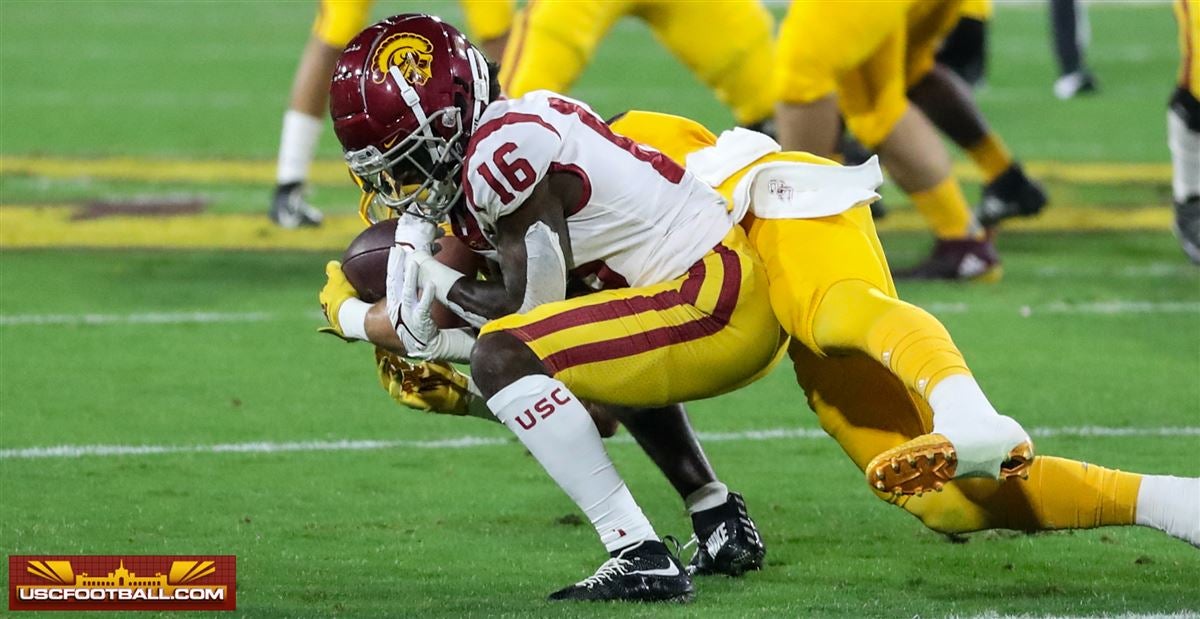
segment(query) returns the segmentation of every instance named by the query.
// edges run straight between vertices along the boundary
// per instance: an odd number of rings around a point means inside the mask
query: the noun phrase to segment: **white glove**
[[[406,268],[407,256],[415,250],[421,251],[427,256],[438,231],[434,224],[404,212],[398,219],[393,246],[389,251],[387,268],[386,305],[389,318],[393,325],[398,325],[401,319],[400,313]]]
[[[423,250],[427,252],[438,234],[437,227],[431,222],[414,216],[406,212],[399,217],[394,240],[396,245],[406,249]]]
[[[400,327],[398,331],[409,357],[422,358],[430,343],[437,337],[439,330],[432,317],[431,308],[434,296],[431,286],[424,289],[423,294],[419,294],[419,262],[408,258],[405,265],[400,314]]]
[[[420,252],[414,252],[406,262],[399,327],[397,331],[409,357],[431,361],[467,362],[475,341],[468,331],[458,329],[441,330],[434,321],[431,310],[436,291],[432,285],[419,290],[421,261],[411,259]]]
[[[448,299],[448,294],[457,281],[465,276],[461,273],[437,261],[429,252],[415,250],[407,253],[406,262],[419,264],[419,285],[422,290],[431,288],[438,301],[473,327],[479,328],[488,322],[487,318],[468,311],[464,308]]]

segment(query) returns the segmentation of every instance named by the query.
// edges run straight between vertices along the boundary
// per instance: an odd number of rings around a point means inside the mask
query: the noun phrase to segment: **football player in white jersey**
[[[514,100],[497,99],[484,57],[454,28],[425,15],[402,15],[371,26],[348,45],[337,66],[331,87],[331,113],[350,168],[384,205],[403,213],[390,261],[387,299],[374,305],[344,298],[326,304],[327,317],[338,332],[422,359],[471,361],[472,377],[492,410],[587,515],[612,556],[593,576],[553,594],[552,599],[687,600],[693,595],[690,578],[660,540],[615,470],[581,399],[656,414],[677,414],[680,402],[714,396],[747,384],[770,367],[785,340],[770,308],[764,268],[717,192],[665,156],[614,133],[586,105],[542,90]],[[426,252],[436,223],[451,217],[456,234],[500,264],[500,278],[480,282],[441,265]],[[439,330],[425,311],[435,298],[481,330]],[[568,281],[582,282],[590,293],[567,298]]]

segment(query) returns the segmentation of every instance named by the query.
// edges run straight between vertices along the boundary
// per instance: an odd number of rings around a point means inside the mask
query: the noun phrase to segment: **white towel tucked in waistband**
[[[867,204],[881,198],[875,190],[882,184],[882,174],[877,157],[873,156],[868,161],[856,166],[839,166],[794,162],[776,162],[763,164],[754,168],[740,181],[734,191],[735,210],[741,210],[746,203],[756,217],[767,219],[812,218],[836,215],[860,204]]]
[[[736,223],[750,210],[757,217],[766,219],[813,218],[838,214],[857,205],[873,202],[881,197],[875,191],[882,183],[882,173],[876,156],[857,166],[839,166],[797,162],[774,162],[761,164],[748,172],[733,191],[734,203],[731,216]],[[761,157],[781,150],[780,144],[764,134],[740,128],[721,133],[716,145],[688,154],[685,165],[696,177],[715,188],[735,174]]]
[[[761,157],[781,150],[780,145],[767,135],[742,128],[736,128],[721,133],[715,145],[693,152],[686,157],[686,168],[702,181],[713,187],[717,187],[740,170]]]

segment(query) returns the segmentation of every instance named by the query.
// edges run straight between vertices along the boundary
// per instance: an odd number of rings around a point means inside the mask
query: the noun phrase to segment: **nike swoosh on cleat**
[[[678,566],[674,562],[670,562],[669,566],[670,567],[650,570],[642,570],[627,572],[631,575],[638,574],[653,576],[666,576],[666,577],[679,575],[681,572]]]

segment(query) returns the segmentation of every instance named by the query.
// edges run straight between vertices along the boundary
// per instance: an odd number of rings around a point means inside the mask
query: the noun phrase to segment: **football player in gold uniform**
[[[837,146],[839,110],[852,134],[868,149],[879,152],[893,179],[908,194],[938,239],[929,261],[897,273],[906,277],[996,280],[1001,275],[999,260],[983,229],[1007,217],[1037,214],[1045,204],[1045,196],[1024,174],[998,136],[988,128],[963,82],[944,66],[936,66],[934,55],[940,42],[959,17],[959,0],[898,1],[847,3],[821,1],[792,3],[779,32],[777,83],[779,98],[777,128],[783,147],[833,157]],[[940,128],[966,150],[984,174],[986,186],[978,219],[972,212],[951,170],[949,157],[934,127]]]
[[[1030,531],[1136,525],[1156,528],[1200,547],[1200,480],[1160,475],[1141,475],[1044,455],[1033,457],[1032,444],[1016,422],[995,412],[945,328],[929,313],[899,299],[868,209],[870,196],[815,217],[763,217],[750,213],[740,221],[767,268],[773,312],[793,340],[788,349],[799,382],[823,429],[839,443],[879,498],[907,510],[933,531],[956,534],[996,528]],[[834,162],[804,153],[719,145],[715,136],[699,124],[681,117],[632,111],[613,122],[614,131],[654,148],[694,170],[719,162],[709,179],[732,206],[749,199],[770,200],[804,192],[836,202],[862,198],[861,169],[839,168]],[[440,371],[432,381],[425,366],[380,366],[382,383],[397,402],[421,409],[462,415],[477,397],[468,393],[466,376]],[[804,164],[811,187],[789,186],[788,164]],[[773,178],[772,168],[786,171]]]
[[[776,218],[747,215],[741,222],[767,268],[773,312],[793,339],[789,349],[798,381],[820,423],[862,471],[877,497],[911,512],[929,528],[944,533],[963,533],[994,528],[1029,531],[1138,525],[1156,528],[1200,547],[1200,480],[1160,475],[1141,475],[1044,455],[1033,458],[1031,441],[1014,421],[995,412],[945,328],[930,314],[898,298],[868,207],[869,197],[821,216]],[[823,199],[850,201],[864,194],[838,191],[864,188],[830,161],[804,153],[719,145],[715,136],[697,123],[680,117],[633,111],[613,122],[614,131],[657,149],[694,170],[706,160],[724,162],[724,171],[709,178],[732,205],[747,199],[769,200],[786,195],[791,180],[809,178],[812,187],[790,187],[796,194],[806,190]],[[432,389],[420,403],[438,409],[465,407],[464,393]],[[803,176],[788,176],[787,164],[807,164]],[[415,373],[407,392],[417,394],[421,381]],[[384,382],[396,385],[397,375],[384,373]],[[841,190],[823,194],[817,184]],[[820,165],[836,171],[822,176]],[[771,169],[785,170],[771,177]]]
[[[822,426],[843,447],[880,498],[904,508],[934,530],[953,534],[1000,527],[1028,531],[1135,524],[1156,528],[1200,546],[1200,479],[1127,473],[1072,460],[1043,456],[1030,460],[1032,447],[1022,430],[991,407],[946,329],[930,314],[898,298],[865,201],[838,213],[810,218],[771,218],[748,216],[742,223],[767,267],[774,313],[794,340],[789,349],[798,380]],[[705,157],[721,159],[732,169],[744,148],[723,151],[712,134],[691,120],[657,114],[631,113],[614,122],[614,130],[656,148],[679,161],[700,165]],[[770,167],[792,162],[821,165],[836,165],[806,153],[771,151],[720,180],[718,190],[733,204],[745,198],[768,200],[796,176],[770,174]],[[982,460],[964,453],[991,439],[976,434],[985,428],[995,436],[1009,435],[1002,461],[990,460],[987,471],[968,473],[963,469]],[[841,170],[806,189],[820,190],[816,184],[837,185]],[[746,177],[765,167],[768,171],[750,181]]]

